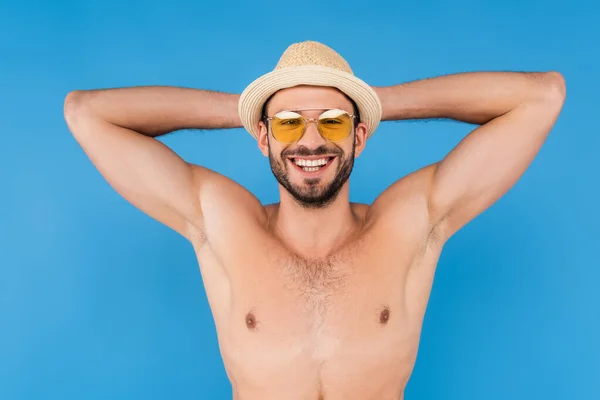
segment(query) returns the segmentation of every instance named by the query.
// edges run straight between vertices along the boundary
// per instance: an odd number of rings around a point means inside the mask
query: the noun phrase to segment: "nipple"
[[[256,327],[256,319],[253,313],[251,312],[250,312],[246,315],[245,320],[245,322],[248,329],[250,330],[254,330]]]
[[[381,324],[387,324],[388,321],[390,316],[390,312],[388,307],[386,306],[383,311],[381,311],[379,320]]]

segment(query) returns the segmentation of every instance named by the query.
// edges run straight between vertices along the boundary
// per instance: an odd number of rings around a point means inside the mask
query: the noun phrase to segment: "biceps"
[[[111,124],[101,120],[87,118],[78,118],[76,122],[68,121],[74,136],[92,162],[107,181],[119,194],[136,207],[145,213],[187,237],[190,224],[193,219],[201,217],[198,196],[193,195],[194,181],[192,167],[166,146],[157,140]]]
[[[478,128],[462,140],[438,165],[434,175],[430,196],[430,214],[433,220],[433,224],[444,223],[446,229],[451,235],[490,206],[508,191],[518,180],[529,166],[545,140],[558,114],[555,106],[549,102],[541,102],[524,105]]]

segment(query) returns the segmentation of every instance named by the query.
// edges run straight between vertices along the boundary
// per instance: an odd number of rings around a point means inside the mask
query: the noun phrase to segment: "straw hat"
[[[267,99],[277,91],[299,85],[309,85],[334,87],[343,92],[357,104],[361,120],[367,125],[368,137],[372,135],[381,120],[382,110],[381,102],[374,90],[363,81],[355,77],[348,63],[334,50],[323,44],[311,41],[291,44],[284,52],[274,70],[260,77],[250,84],[242,93],[238,105],[238,110],[243,126],[254,138],[258,138],[258,124],[260,120],[263,106]]]

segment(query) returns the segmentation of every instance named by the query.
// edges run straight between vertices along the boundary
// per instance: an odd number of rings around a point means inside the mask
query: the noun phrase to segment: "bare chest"
[[[271,347],[277,339],[324,342],[328,338],[343,336],[350,340],[351,333],[358,335],[384,334],[406,325],[406,293],[405,288],[410,265],[418,260],[418,248],[389,249],[383,252],[379,242],[367,238],[352,244],[326,258],[309,260],[291,253],[271,241],[268,246],[241,248],[218,259],[209,257],[200,260],[206,286],[216,279],[227,280],[227,285],[211,283],[215,287],[221,287],[221,291],[207,289],[217,324],[228,325],[228,330],[266,342]],[[225,269],[228,273],[219,275],[216,271]]]
[[[418,242],[406,241],[400,246],[376,236],[364,238],[327,258],[309,260],[290,253],[273,241],[247,241],[228,252],[214,253],[214,249],[199,253],[202,274],[215,320],[222,354],[231,378],[239,380],[238,384],[252,386],[252,382],[283,382],[303,376],[303,381],[315,380],[317,387],[325,382],[354,391],[353,382],[359,382],[363,376],[380,377],[370,381],[382,387],[391,382],[393,387],[406,380],[414,364],[421,324],[421,315],[410,310],[406,290],[411,268],[416,264],[423,263],[423,249]]]

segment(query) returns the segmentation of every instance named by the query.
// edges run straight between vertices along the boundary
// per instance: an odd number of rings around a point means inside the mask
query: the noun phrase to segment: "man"
[[[438,258],[445,242],[459,229],[499,199],[519,179],[538,152],[560,112],[565,96],[565,83],[560,73],[464,73],[374,89],[354,76],[346,61],[330,48],[314,41],[290,45],[274,70],[252,83],[241,96],[174,87],[147,87],[71,92],[65,100],[65,118],[75,138],[109,183],[129,202],[187,238],[195,249],[217,329],[222,356],[236,399],[362,399],[401,399],[414,365],[423,319]],[[407,175],[389,187],[370,205],[349,202],[349,177],[355,157],[360,155],[381,120],[448,118],[480,125],[441,161]],[[280,203],[263,206],[252,194],[228,178],[200,166],[188,164],[154,137],[180,129],[233,128],[243,126],[256,138],[279,183]]]

